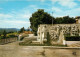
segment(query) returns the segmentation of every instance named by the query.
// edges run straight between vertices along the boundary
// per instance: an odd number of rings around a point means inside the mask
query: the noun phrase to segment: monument
[[[65,41],[65,37],[63,36],[80,36],[80,19],[76,19],[76,23],[74,24],[52,24],[54,25],[48,24],[40,24],[38,27],[37,35],[38,35],[37,41],[41,43],[39,44],[45,44],[43,43],[47,41],[47,32],[49,32],[50,37],[50,41],[52,45],[57,44],[59,44],[66,45]],[[78,17],[77,16],[77,18],[78,18]]]

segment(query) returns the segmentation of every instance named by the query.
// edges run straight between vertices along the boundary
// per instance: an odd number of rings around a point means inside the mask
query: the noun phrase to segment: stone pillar
[[[23,35],[19,35],[18,37],[18,41],[20,41],[20,37]]]
[[[58,43],[64,45],[66,44],[64,38],[63,30],[60,31],[59,39]]]

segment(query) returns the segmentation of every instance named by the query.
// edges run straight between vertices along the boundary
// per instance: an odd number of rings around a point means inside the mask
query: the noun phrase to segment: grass
[[[15,32],[13,33],[8,33],[7,36],[12,35],[19,35],[19,33]]]
[[[28,42],[29,43],[25,42],[20,42],[19,45],[22,46],[51,46],[62,47],[67,47],[67,45],[61,45],[57,44],[51,45],[44,43],[46,44],[32,44],[32,41]]]
[[[8,33],[6,36],[6,38],[13,38],[18,37],[16,36],[20,34],[16,32],[12,33]],[[3,33],[0,37],[0,39],[3,39]]]

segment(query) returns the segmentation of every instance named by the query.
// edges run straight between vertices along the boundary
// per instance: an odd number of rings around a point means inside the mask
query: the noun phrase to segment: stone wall
[[[4,39],[0,39],[0,45],[6,44],[9,43],[14,42],[18,40],[16,36],[15,38],[10,38]]]
[[[38,33],[38,38],[37,39],[41,44],[45,43],[43,42],[48,40],[46,39],[47,37],[47,32],[49,32],[51,41],[51,44],[65,44],[64,41],[65,43],[64,36],[80,36],[80,24],[53,24],[53,26],[48,24],[40,24],[38,28],[37,35]]]

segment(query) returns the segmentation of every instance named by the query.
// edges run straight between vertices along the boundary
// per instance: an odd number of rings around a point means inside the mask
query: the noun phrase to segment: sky
[[[69,15],[71,17],[80,16],[80,0],[0,0],[0,28],[19,28],[19,29],[23,27],[28,28],[30,25],[29,17],[30,18],[32,14],[33,13],[37,11],[37,9],[44,9],[44,11],[49,13],[50,14],[55,17],[60,17]],[[52,13],[53,11],[53,15]]]

